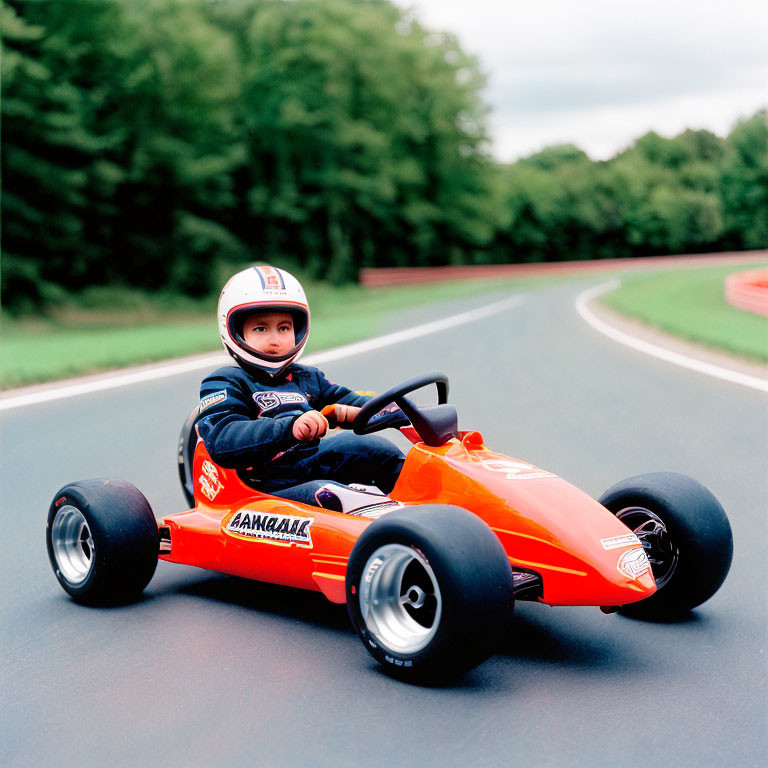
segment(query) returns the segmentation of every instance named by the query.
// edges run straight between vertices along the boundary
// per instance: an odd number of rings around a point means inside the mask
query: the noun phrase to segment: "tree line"
[[[217,290],[223,268],[258,260],[286,264],[312,277],[337,281],[354,280],[361,267],[521,262],[616,257],[768,247],[768,120],[764,111],[738,123],[724,140],[707,131],[687,131],[670,140],[650,132],[608,161],[594,162],[574,145],[555,146],[508,165],[490,158],[481,69],[450,34],[432,32],[386,0],[2,0],[2,303],[7,310],[21,312],[48,304],[62,293],[96,285],[120,285],[200,296]]]

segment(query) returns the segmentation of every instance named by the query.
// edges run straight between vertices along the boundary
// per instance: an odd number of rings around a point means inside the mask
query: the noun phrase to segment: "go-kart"
[[[217,466],[194,430],[195,409],[185,425],[179,443],[179,471],[191,509],[156,519],[145,497],[133,486],[117,480],[87,480],[66,485],[55,496],[48,515],[47,544],[51,564],[62,587],[77,601],[92,604],[133,600],[150,582],[159,558],[243,577],[322,592],[330,601],[347,604],[349,616],[365,647],[388,671],[405,678],[435,677],[466,671],[490,656],[511,620],[515,600],[534,601],[552,605],[595,605],[605,611],[652,619],[686,612],[710,598],[724,582],[733,556],[729,520],[715,497],[695,480],[672,472],[636,476],[612,486],[598,501],[552,473],[488,449],[478,431],[459,431],[456,407],[447,403],[448,380],[438,373],[416,377],[367,401],[353,423],[354,432],[363,435],[392,425],[393,402],[411,423],[400,430],[413,442],[394,490],[386,497],[372,487],[328,486],[316,495],[317,507],[262,493],[247,485],[234,469]],[[406,395],[433,383],[437,389],[437,405],[419,407]]]

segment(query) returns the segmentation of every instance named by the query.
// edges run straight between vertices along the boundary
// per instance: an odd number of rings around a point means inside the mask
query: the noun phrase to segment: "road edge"
[[[231,357],[222,351],[173,360],[126,368],[0,392],[0,412],[48,402],[168,377],[216,365],[220,366],[231,362]],[[312,353],[301,359],[303,363],[319,364],[352,356],[424,336],[477,320],[520,306],[526,299],[526,294],[515,294],[497,302],[391,333],[333,348]]]
[[[635,350],[687,369],[759,391],[768,392],[768,364],[750,361],[667,333],[640,321],[620,314],[598,303],[599,297],[618,288],[622,282],[615,278],[585,290],[578,294],[573,305],[580,317],[595,330],[613,340]]]

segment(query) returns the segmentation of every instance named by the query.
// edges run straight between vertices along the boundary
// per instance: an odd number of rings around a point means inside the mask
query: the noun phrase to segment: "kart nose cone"
[[[656,584],[648,558],[641,546],[616,551],[615,558],[605,557],[599,566],[598,579],[592,579],[593,587],[600,598],[597,602],[605,613],[613,612],[615,606],[636,602],[649,596],[656,591]]]

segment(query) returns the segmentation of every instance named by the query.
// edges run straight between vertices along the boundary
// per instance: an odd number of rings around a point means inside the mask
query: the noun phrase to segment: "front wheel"
[[[67,485],[56,494],[49,510],[46,532],[47,549],[52,568],[62,588],[78,602],[90,604],[121,603],[137,598],[150,581],[156,568],[159,548],[159,533],[154,515],[146,499],[134,486],[120,480],[86,480]]]
[[[438,505],[425,505],[392,512],[372,523],[356,542],[350,557],[346,579],[347,601],[350,617],[366,649],[389,672],[403,678],[419,679],[442,678],[460,674],[479,664],[494,652],[497,641],[509,625],[514,603],[511,565],[499,540],[481,519],[461,508]]]
[[[723,583],[730,569],[733,551],[732,533],[726,514],[716,498],[701,484],[689,477],[675,473],[652,473],[629,478],[615,485],[598,500],[638,536],[649,559],[657,586],[657,592],[646,599],[621,607],[622,614],[640,618],[655,619],[684,614],[712,597]]]

